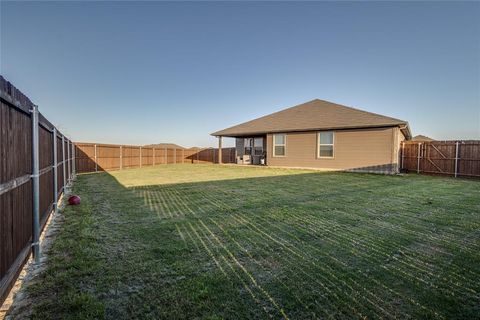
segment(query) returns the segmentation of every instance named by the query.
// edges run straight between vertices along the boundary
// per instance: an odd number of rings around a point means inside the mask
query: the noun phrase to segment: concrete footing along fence
[[[123,169],[164,164],[201,163],[218,163],[218,149],[212,148],[193,148],[189,149],[175,148],[158,148],[138,146],[86,143],[75,143],[75,164],[77,172],[92,172]],[[235,148],[222,148],[222,163],[235,163]]]
[[[446,175],[456,177],[480,177],[480,141],[476,140],[467,140],[463,141],[431,141],[425,142],[409,141],[402,143],[402,150],[400,162],[402,170],[406,172],[411,172],[431,174]]]
[[[2,304],[32,250],[36,261],[40,259],[39,242],[40,233],[51,213],[55,211],[58,200],[61,196],[66,185],[71,182],[75,172],[73,158],[74,152],[71,141],[63,135],[39,112],[37,107],[21,92],[0,75],[0,228],[0,305]]]

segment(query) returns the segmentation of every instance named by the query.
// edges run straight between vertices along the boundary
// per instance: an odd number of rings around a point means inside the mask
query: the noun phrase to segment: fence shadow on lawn
[[[114,275],[128,287],[140,286],[139,291],[127,292],[124,298],[107,298],[107,311],[111,317],[121,317],[130,312],[142,312],[142,308],[132,311],[139,302],[152,301],[150,312],[158,316],[175,313],[188,317],[211,315],[226,317],[252,318],[267,313],[272,317],[344,316],[388,317],[420,316],[459,318],[475,315],[474,297],[480,288],[477,278],[480,272],[475,265],[464,265],[466,256],[472,263],[479,259],[472,255],[478,243],[465,237],[468,232],[459,222],[469,218],[478,226],[478,219],[464,208],[454,214],[456,199],[472,198],[479,187],[464,190],[465,181],[440,178],[414,176],[408,177],[322,172],[302,172],[291,170],[293,174],[220,179],[211,175],[201,181],[140,186],[128,186],[121,176],[127,171],[86,175],[79,184],[92,183],[87,197],[96,197],[113,213],[102,218],[104,225],[95,227],[101,242],[111,237],[109,265],[112,269],[103,271],[107,278]],[[132,284],[132,269],[136,275]],[[105,237],[101,233],[113,233]]]

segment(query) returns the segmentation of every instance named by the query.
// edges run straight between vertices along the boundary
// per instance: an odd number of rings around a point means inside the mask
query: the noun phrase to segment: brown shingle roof
[[[408,122],[401,120],[357,109],[345,106],[322,100],[316,99],[311,101],[264,116],[229,128],[212,133],[213,136],[240,136],[278,132],[304,131],[334,129],[360,128],[398,126],[405,126],[404,133],[409,139],[411,135],[408,126]]]

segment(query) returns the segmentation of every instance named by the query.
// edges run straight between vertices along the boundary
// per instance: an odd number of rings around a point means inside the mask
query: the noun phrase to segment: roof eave
[[[411,134],[408,122],[401,122],[403,123],[391,124],[368,125],[360,126],[353,126],[331,127],[311,128],[295,129],[279,130],[257,131],[244,132],[230,133],[223,133],[224,130],[218,131],[211,134],[212,136],[233,137],[239,137],[257,135],[263,135],[272,133],[295,132],[304,132],[326,130],[337,130],[360,129],[376,128],[397,127],[404,127],[406,131],[405,131],[404,135],[406,136],[407,140],[411,139]]]

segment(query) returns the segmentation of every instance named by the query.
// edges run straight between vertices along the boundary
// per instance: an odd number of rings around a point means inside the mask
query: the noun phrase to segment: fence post
[[[98,168],[97,153],[97,146],[95,143],[94,148],[94,152],[95,168],[95,172],[98,172]]]
[[[174,148],[174,164],[177,164],[176,153],[176,148]]]
[[[53,166],[52,164],[53,172],[53,187],[54,195],[53,204],[54,214],[58,213],[57,212],[58,189],[58,182],[57,161],[57,131],[55,127],[53,129]]]
[[[72,162],[73,152],[72,148],[73,144],[70,138],[69,141],[69,157],[70,161],[69,164],[70,174],[69,172],[70,182],[71,182],[73,178],[73,166]]]
[[[119,155],[120,165],[119,163],[120,167],[120,170],[122,170],[123,166],[123,147],[124,146],[120,145],[120,157]]]
[[[71,159],[70,144],[70,140],[67,140],[67,165],[68,179],[67,179],[69,184],[71,180]]]
[[[152,166],[155,166],[155,148],[152,149],[153,157],[152,162]]]
[[[32,246],[34,259],[37,265],[40,261],[40,248],[39,244],[40,226],[40,198],[39,191],[40,193],[39,182],[39,139],[38,106],[34,105],[31,111],[32,127],[32,182],[33,204],[33,231]]]
[[[420,173],[420,161],[421,147],[421,143],[418,143],[418,147],[417,162],[417,174]]]
[[[197,153],[197,165],[199,162],[199,154],[200,152],[198,148],[196,149]]]
[[[65,146],[65,137],[66,136],[62,135],[62,161],[63,177],[63,181],[62,192],[64,192],[66,184],[66,169]]]
[[[142,148],[141,145],[139,148],[140,152],[140,156],[139,154],[140,160],[140,169],[142,166]]]
[[[404,168],[404,146],[405,144],[403,140],[402,142],[402,146],[401,153],[402,151],[401,160],[401,166],[400,170],[401,172]]]
[[[182,149],[182,165],[184,163],[185,157],[185,151],[186,150]]]
[[[455,162],[455,177],[457,177],[458,173],[458,167],[459,151],[459,143],[460,142],[456,141]]]
[[[74,179],[76,174],[76,152],[75,145],[72,141],[72,179]]]
[[[167,152],[167,148],[165,146],[164,152],[165,150],[164,156],[165,160],[165,164],[168,164]]]

